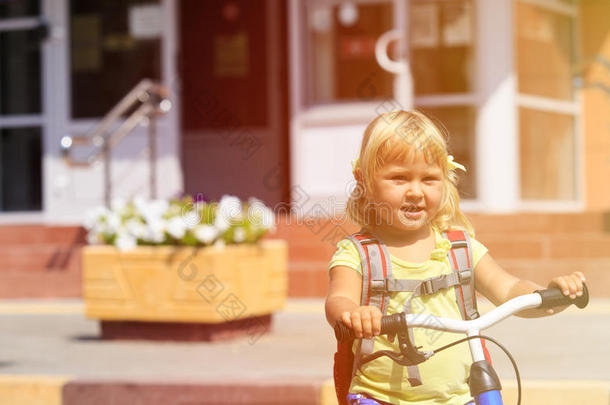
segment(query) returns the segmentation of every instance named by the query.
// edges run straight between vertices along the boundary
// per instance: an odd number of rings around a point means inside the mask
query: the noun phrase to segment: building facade
[[[377,114],[399,108],[419,108],[443,124],[451,134],[451,153],[469,169],[460,186],[466,211],[512,213],[526,211],[586,212],[610,209],[610,107],[610,4],[603,0],[261,0],[257,1],[143,0],[16,0],[0,2],[0,100],[1,159],[0,222],[7,223],[76,224],[88,208],[103,203],[103,168],[100,163],[87,168],[70,168],[61,159],[60,139],[65,135],[86,134],[142,77],[159,81],[168,88],[173,107],[158,123],[157,178],[159,196],[168,197],[184,191],[214,200],[227,192],[245,198],[256,195],[272,206],[292,200],[296,214],[334,215],[341,212],[353,183],[350,163],[357,155],[364,126]],[[113,196],[148,195],[147,129],[140,126],[112,151]]]

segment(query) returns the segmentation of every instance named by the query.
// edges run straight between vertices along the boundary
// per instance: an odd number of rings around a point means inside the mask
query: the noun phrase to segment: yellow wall
[[[580,5],[581,21],[581,44],[583,76],[586,84],[600,83],[607,87],[606,91],[594,87],[586,86],[583,91],[584,168],[585,184],[585,201],[587,210],[610,210],[610,66],[606,67],[601,63],[591,61],[598,55],[610,62],[610,0],[581,0]]]

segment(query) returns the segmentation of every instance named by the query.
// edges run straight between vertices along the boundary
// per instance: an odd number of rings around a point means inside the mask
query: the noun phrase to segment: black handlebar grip
[[[353,330],[345,325],[342,321],[339,320],[335,325],[334,329],[335,333],[335,336],[338,342],[343,342],[347,340],[354,339],[355,335]]]
[[[583,283],[583,295],[572,300],[569,296],[565,296],[559,288],[553,288],[542,290],[535,291],[542,296],[542,302],[539,308],[544,309],[550,309],[559,306],[563,306],[573,304],[582,309],[588,305],[589,299],[589,293],[586,284]]]
[[[380,334],[395,334],[399,332],[402,323],[401,318],[401,313],[381,317],[381,329]],[[353,330],[345,325],[342,321],[338,321],[335,326],[334,330],[335,332],[335,336],[338,342],[342,342],[350,339],[354,339],[355,335]]]

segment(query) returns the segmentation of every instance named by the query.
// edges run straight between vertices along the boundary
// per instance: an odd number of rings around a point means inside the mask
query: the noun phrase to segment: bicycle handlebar
[[[476,319],[468,321],[448,318],[440,318],[432,315],[414,314],[403,316],[399,313],[381,317],[381,334],[397,334],[406,327],[419,327],[444,331],[466,333],[473,330],[483,330],[516,313],[526,309],[536,308],[541,309],[549,309],[554,307],[573,304],[580,308],[586,307],[589,301],[589,295],[587,287],[583,284],[583,295],[574,299],[564,295],[560,289],[556,288],[547,289],[514,298]],[[339,342],[355,338],[354,331],[339,321],[335,327],[335,336]]]

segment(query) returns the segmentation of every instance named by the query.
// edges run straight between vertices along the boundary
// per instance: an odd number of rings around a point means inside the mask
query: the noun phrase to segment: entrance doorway
[[[193,195],[202,194],[205,199],[214,200],[225,194],[232,194],[241,198],[256,197],[271,205],[288,201],[289,188],[288,129],[288,104],[286,2],[279,0],[234,0],[207,2],[196,0],[181,0],[180,5],[180,60],[181,82],[182,161],[186,192]]]

